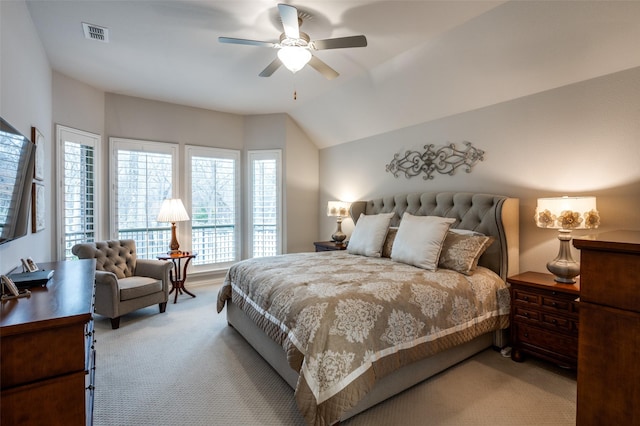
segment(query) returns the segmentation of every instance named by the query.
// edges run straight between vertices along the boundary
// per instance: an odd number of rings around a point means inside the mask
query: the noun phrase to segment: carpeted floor
[[[120,329],[111,331],[109,320],[96,315],[97,360],[94,422],[95,426],[137,425],[305,425],[293,401],[293,391],[247,343],[231,328],[227,326],[224,314],[216,314],[215,299],[219,286],[191,287],[197,298],[181,295],[177,304],[169,303],[165,314],[159,314],[156,305],[122,317]],[[348,426],[391,425],[575,425],[576,374],[530,358],[525,363],[516,363],[492,350],[487,350],[343,423]]]

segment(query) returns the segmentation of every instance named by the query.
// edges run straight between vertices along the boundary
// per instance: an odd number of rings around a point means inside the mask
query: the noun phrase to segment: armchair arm
[[[136,268],[134,275],[139,276],[145,276],[161,280],[163,281],[163,288],[168,292],[169,284],[169,272],[173,267],[173,263],[166,261],[150,259],[137,259]]]
[[[114,273],[105,271],[96,271],[95,274],[96,287],[95,308],[96,313],[113,318],[119,316],[118,310],[120,299],[118,281],[116,276]]]

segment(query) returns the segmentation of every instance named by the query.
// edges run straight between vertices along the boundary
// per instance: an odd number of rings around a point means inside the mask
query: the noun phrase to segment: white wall
[[[31,137],[31,126],[38,128],[45,137],[45,158],[52,158],[53,151],[52,108],[52,73],[46,56],[28,11],[24,2],[0,1],[0,115],[27,137]],[[45,174],[46,208],[45,229],[35,234],[31,234],[14,241],[0,245],[0,273],[6,273],[20,264],[20,258],[30,256],[37,262],[50,261],[53,249],[54,221],[52,186],[54,174],[52,164],[45,162],[44,170]]]
[[[624,71],[506,102],[341,145],[320,150],[321,206],[329,199],[356,200],[398,193],[451,190],[496,193],[520,198],[520,270],[546,271],[546,262],[554,258],[559,248],[555,231],[538,229],[532,220],[537,197],[566,195],[596,195],[602,222],[601,230],[622,229],[638,229],[640,204],[640,67]],[[484,161],[478,163],[470,174],[459,172],[455,176],[438,175],[432,180],[395,178],[384,169],[396,153],[403,153],[407,150],[422,150],[423,145],[430,143],[440,146],[452,142],[460,146],[462,141],[469,141],[486,152]],[[320,235],[327,238],[335,228],[335,221],[326,217],[321,220]],[[352,230],[353,223],[349,219],[343,223],[345,232]],[[582,235],[588,231],[575,231],[574,235]],[[574,250],[577,260],[580,254]]]

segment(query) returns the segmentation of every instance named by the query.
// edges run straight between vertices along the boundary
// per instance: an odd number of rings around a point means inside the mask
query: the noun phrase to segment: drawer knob
[[[531,315],[527,312],[523,315],[527,318],[531,317],[529,316]]]
[[[557,302],[554,301],[550,304],[554,307],[557,307]]]
[[[528,296],[524,296],[523,299],[523,300],[528,302],[529,300]]]
[[[525,331],[524,336],[528,338],[529,336],[528,332],[526,332]]]
[[[557,324],[557,320],[556,319],[552,319],[552,322],[554,325]]]

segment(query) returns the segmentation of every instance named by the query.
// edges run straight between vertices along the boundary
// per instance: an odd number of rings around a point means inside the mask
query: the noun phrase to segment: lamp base
[[[560,241],[560,246],[558,254],[555,259],[547,263],[547,268],[555,277],[554,279],[556,282],[572,284],[576,282],[575,277],[580,274],[580,266],[579,262],[574,261],[572,257],[570,247],[571,235],[571,231],[567,230],[560,230],[558,237]]]
[[[346,238],[346,234],[343,233],[341,229],[342,218],[339,216],[337,220],[337,228],[335,232],[332,236],[332,241],[336,242],[337,243],[343,243],[343,242]]]

